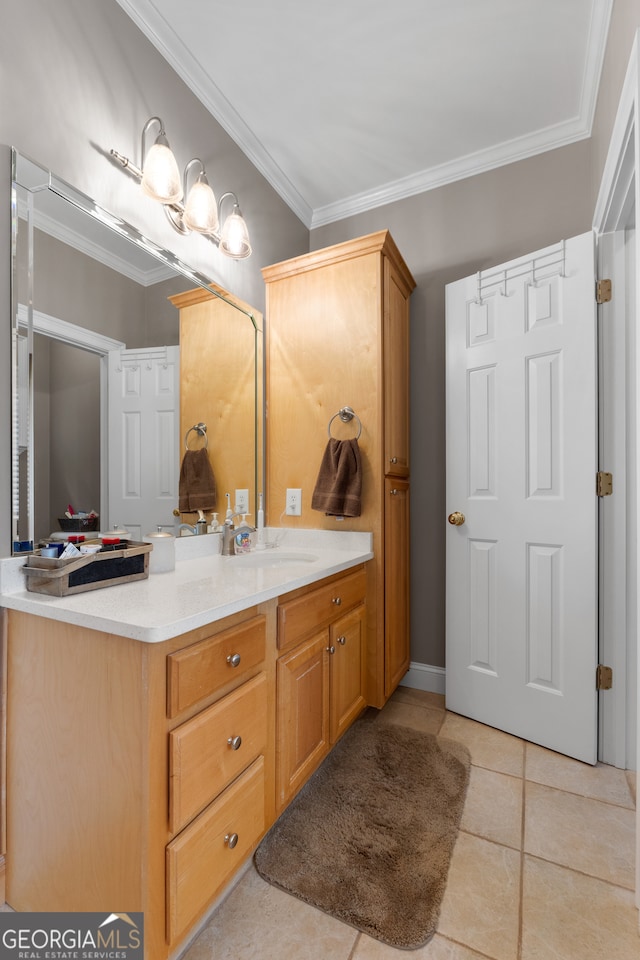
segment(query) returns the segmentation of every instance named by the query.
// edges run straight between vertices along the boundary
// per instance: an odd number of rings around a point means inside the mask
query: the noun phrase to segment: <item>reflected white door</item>
[[[448,709],[578,759],[594,764],[597,756],[597,533],[596,308],[594,294],[594,241],[591,233],[449,285],[446,292],[447,460],[447,515],[458,512],[466,518],[461,525],[447,524],[447,587],[446,696]]]
[[[173,509],[177,506],[180,450],[179,429],[179,346],[148,349],[115,351],[109,353],[108,424],[108,452],[109,525],[124,526],[137,541],[160,526],[173,533],[174,525]]]

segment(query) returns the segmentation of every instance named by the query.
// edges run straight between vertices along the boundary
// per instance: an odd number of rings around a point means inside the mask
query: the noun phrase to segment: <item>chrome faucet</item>
[[[222,526],[222,548],[221,552],[222,556],[231,556],[235,555],[235,546],[234,541],[235,527],[233,521],[234,517],[239,517],[240,513],[233,513],[227,516]]]
[[[184,529],[188,530],[194,535],[203,535],[207,533],[207,523],[205,519],[202,519],[197,521],[195,525],[191,525],[184,523],[179,524],[178,529],[180,531]]]

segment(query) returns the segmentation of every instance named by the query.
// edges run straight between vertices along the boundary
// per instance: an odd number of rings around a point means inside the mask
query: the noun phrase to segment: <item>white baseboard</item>
[[[411,661],[409,670],[401,681],[401,684],[408,687],[438,694],[445,695],[445,679],[446,673],[445,668]]]

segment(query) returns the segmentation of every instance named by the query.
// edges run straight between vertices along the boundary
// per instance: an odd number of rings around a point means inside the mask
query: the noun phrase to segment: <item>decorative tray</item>
[[[153,544],[128,541],[124,546],[114,548],[110,547],[100,552],[67,559],[43,557],[37,552],[28,556],[25,566],[21,568],[27,577],[27,590],[59,597],[146,578],[149,574],[149,555]]]

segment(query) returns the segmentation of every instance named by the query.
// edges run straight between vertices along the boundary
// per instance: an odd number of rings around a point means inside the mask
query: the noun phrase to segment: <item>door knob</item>
[[[455,526],[459,526],[465,523],[465,518],[464,514],[458,511],[455,511],[448,516],[448,522]]]

